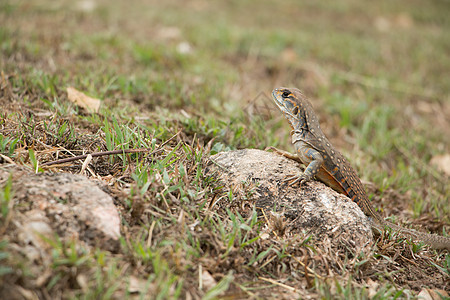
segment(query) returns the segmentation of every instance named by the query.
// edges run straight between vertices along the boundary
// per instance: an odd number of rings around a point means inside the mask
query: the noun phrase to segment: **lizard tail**
[[[393,231],[398,232],[404,236],[412,237],[414,240],[418,240],[430,245],[435,249],[446,249],[450,251],[450,238],[433,234],[430,234],[416,231],[416,230],[405,228],[385,220],[381,218],[376,218],[376,222],[372,222],[372,226],[378,230],[383,231],[387,227],[391,228]]]

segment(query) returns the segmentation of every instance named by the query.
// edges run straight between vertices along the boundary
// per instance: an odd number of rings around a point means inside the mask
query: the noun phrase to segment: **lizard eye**
[[[285,98],[289,97],[290,93],[288,90],[286,90],[282,93],[282,97]]]
[[[293,114],[296,115],[297,115],[298,111],[299,110],[297,106],[295,106],[293,110]]]

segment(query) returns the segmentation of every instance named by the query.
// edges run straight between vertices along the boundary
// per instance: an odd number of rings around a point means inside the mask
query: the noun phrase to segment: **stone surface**
[[[336,192],[322,183],[315,181],[309,182],[300,187],[298,184],[292,187],[282,180],[287,176],[301,172],[299,163],[274,153],[253,149],[240,150],[218,153],[210,158],[215,162],[208,165],[207,171],[219,177],[226,187],[231,188],[246,182],[256,183],[255,203],[257,207],[263,210],[266,215],[275,213],[283,215],[287,222],[287,229],[290,233],[305,232],[319,239],[328,238],[334,247],[344,242],[357,248],[364,247],[374,241],[369,221],[357,205],[345,196]]]
[[[45,174],[34,174],[26,169],[11,165],[0,165],[0,182],[4,182],[11,173],[13,177],[12,187],[13,191],[14,213],[12,223],[17,231],[20,242],[27,246],[36,248],[35,250],[29,249],[27,256],[40,256],[39,252],[47,246],[42,237],[54,238],[56,232],[60,238],[69,240],[73,239],[80,240],[91,246],[99,246],[107,250],[113,251],[119,247],[120,227],[120,218],[111,196],[100,189],[99,184],[83,176],[67,173]]]

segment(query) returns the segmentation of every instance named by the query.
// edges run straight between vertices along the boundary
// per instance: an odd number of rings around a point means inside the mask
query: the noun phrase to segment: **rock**
[[[287,232],[294,233],[307,233],[319,240],[329,239],[332,247],[342,247],[342,243],[353,246],[355,250],[364,248],[374,241],[369,221],[358,206],[347,197],[336,192],[319,181],[311,181],[300,187],[296,185],[292,187],[282,180],[287,176],[301,172],[299,163],[281,156],[275,153],[252,149],[241,150],[218,153],[210,158],[215,162],[208,165],[207,172],[219,178],[228,189],[246,182],[256,183],[254,198],[256,207],[264,211],[264,215],[283,215],[286,221]]]
[[[82,176],[67,173],[45,174],[33,174],[26,169],[11,165],[0,165],[0,181],[3,182],[11,173],[13,177],[12,187],[13,191],[14,213],[12,221],[18,233],[19,243],[29,247],[34,247],[37,251],[29,251],[30,258],[35,259],[39,252],[45,248],[46,243],[41,237],[54,238],[54,232],[63,239],[68,240],[73,239],[80,240],[91,246],[98,246],[114,252],[119,247],[120,227],[120,218],[111,196],[100,189],[99,184]]]

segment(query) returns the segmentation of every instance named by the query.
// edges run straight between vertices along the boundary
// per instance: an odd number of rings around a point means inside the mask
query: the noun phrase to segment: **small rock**
[[[29,173],[19,167],[3,166],[0,169],[0,178],[7,178],[8,174],[13,174],[13,199],[15,206],[16,214],[13,222],[19,231],[19,238],[26,245],[31,244],[39,249],[44,247],[41,236],[53,237],[55,232],[62,238],[82,240],[89,245],[98,246],[113,251],[119,247],[120,227],[120,218],[111,196],[100,189],[97,183],[82,176],[67,173],[49,174],[39,174]]]

